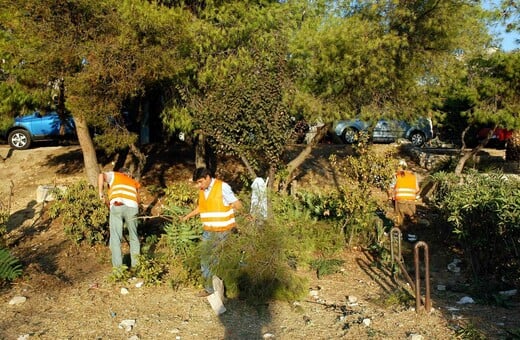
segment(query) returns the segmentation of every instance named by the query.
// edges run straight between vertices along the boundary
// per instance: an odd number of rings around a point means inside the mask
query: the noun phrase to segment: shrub
[[[72,185],[64,192],[55,192],[57,199],[50,205],[49,214],[50,218],[55,219],[61,216],[64,227],[65,234],[73,241],[78,244],[84,242],[90,245],[99,244],[104,244],[108,237],[108,209],[99,198],[96,189],[91,186],[85,181],[81,181]]]
[[[375,212],[384,210],[378,200],[373,194],[375,188],[386,190],[391,182],[394,167],[390,159],[390,154],[379,155],[371,151],[371,148],[367,146],[358,150],[358,156],[348,156],[343,160],[339,160],[333,155],[330,159],[332,165],[337,174],[344,179],[337,190],[314,192],[298,192],[297,196],[304,208],[309,210],[311,215],[321,220],[329,220],[336,223],[343,234],[349,246],[359,245],[366,246],[377,242],[381,221]]]
[[[520,249],[520,189],[520,180],[506,177],[502,173],[482,174],[471,172],[463,176],[463,181],[455,181],[453,177],[441,173],[431,177],[437,184],[437,192],[434,201],[447,223],[451,225],[452,231],[462,243],[466,256],[470,262],[475,277],[485,278],[493,276],[497,279],[505,278],[517,284],[520,276],[520,263],[518,249]]]
[[[164,224],[164,234],[162,234],[158,244],[158,251],[164,249],[163,255],[170,260],[170,266],[169,270],[174,277],[169,280],[172,287],[177,287],[182,283],[195,283],[199,281],[200,277],[200,258],[198,246],[202,230],[202,225],[196,217],[184,222],[179,219],[194,208],[198,192],[195,187],[186,183],[175,183],[165,188],[164,210],[164,214],[168,221]]]

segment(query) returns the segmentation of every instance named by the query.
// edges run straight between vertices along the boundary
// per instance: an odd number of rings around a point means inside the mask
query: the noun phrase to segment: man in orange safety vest
[[[407,170],[407,164],[405,160],[400,160],[398,164],[398,168],[394,178],[394,180],[390,187],[389,194],[389,199],[394,199],[394,204],[396,219],[395,225],[401,229],[401,231],[405,231],[407,226],[404,223],[407,216],[411,219],[415,219],[416,207],[415,202],[419,192],[419,188],[417,178],[414,172]]]

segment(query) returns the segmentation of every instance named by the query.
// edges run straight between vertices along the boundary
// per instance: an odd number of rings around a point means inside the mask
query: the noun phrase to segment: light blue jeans
[[[109,245],[112,255],[112,263],[113,267],[118,267],[122,265],[122,258],[121,243],[123,239],[123,225],[125,224],[128,230],[130,247],[131,267],[135,267],[137,264],[137,259],[140,252],[140,245],[137,230],[138,222],[137,218],[138,212],[138,208],[130,207],[123,205],[119,206],[112,206],[110,209],[110,215],[109,219],[110,233]]]
[[[203,231],[202,238],[201,265],[201,269],[202,275],[204,279],[204,289],[209,293],[213,293],[214,291],[212,280],[213,274],[211,268],[216,266],[218,263],[218,258],[214,254],[215,249],[228,237],[229,231],[219,232]]]

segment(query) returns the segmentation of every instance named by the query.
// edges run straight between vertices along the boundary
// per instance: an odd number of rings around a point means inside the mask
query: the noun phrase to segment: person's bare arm
[[[243,209],[243,206],[240,200],[238,200],[232,203],[231,204],[231,205],[235,212],[237,212]]]
[[[185,221],[199,214],[199,207],[197,206],[196,208],[186,215],[181,218],[182,221]]]
[[[100,173],[98,176],[98,191],[100,199],[104,199],[104,189],[105,177],[104,173]]]

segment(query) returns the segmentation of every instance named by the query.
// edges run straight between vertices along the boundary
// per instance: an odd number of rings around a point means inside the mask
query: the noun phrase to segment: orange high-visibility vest
[[[416,199],[416,196],[419,191],[417,184],[417,180],[415,174],[410,171],[405,171],[403,176],[399,171],[396,175],[396,183],[394,189],[394,196],[395,200],[408,200],[412,201]]]
[[[138,202],[137,191],[140,186],[138,182],[126,175],[118,172],[114,172],[114,177],[112,182],[108,191],[108,196],[110,201],[121,198],[130,200]]]
[[[224,205],[222,191],[222,180],[215,179],[213,186],[210,191],[207,200],[204,194],[204,190],[200,190],[199,195],[199,201],[198,201],[200,217],[203,224],[203,229],[206,231],[220,232],[232,229],[235,225],[234,209],[230,206]]]

